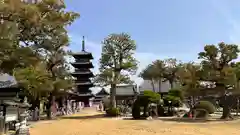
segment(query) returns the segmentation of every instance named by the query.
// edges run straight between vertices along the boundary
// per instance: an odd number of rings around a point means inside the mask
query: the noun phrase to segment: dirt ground
[[[225,134],[231,135],[235,135],[240,134],[240,122],[235,121],[231,122],[225,122],[203,123],[189,123],[177,122],[158,120],[120,120],[116,118],[103,118],[99,115],[89,114],[79,114],[68,117],[65,117],[58,120],[48,121],[42,121],[34,124],[30,130],[31,135],[227,135]]]

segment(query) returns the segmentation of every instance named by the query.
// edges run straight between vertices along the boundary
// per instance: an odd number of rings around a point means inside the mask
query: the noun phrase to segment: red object
[[[189,113],[189,118],[192,118],[192,113]]]

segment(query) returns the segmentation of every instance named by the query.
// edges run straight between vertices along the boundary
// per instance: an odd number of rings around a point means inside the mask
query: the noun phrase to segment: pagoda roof
[[[91,52],[81,51],[82,52],[76,52],[70,54],[72,55],[92,55],[92,53]]]
[[[93,96],[93,94],[91,93],[80,93],[77,95],[82,96]]]
[[[79,86],[80,84],[80,86],[89,85],[93,85],[93,83],[91,82],[75,82],[75,84]]]
[[[70,64],[74,67],[77,68],[80,66],[89,66],[85,68],[94,68],[93,64],[91,63],[93,62],[75,62]]]
[[[72,56],[76,59],[81,58],[79,59],[83,58],[86,58],[93,59],[92,53],[85,51],[85,42],[84,37],[83,35],[82,44],[82,51],[81,52],[71,53]]]
[[[102,88],[99,92],[95,94],[96,96],[109,95],[109,92],[106,91],[106,89]]]
[[[90,71],[76,71],[70,74],[74,75],[72,76],[81,75],[92,75],[94,74]]]
[[[75,59],[83,57],[86,58],[93,59],[93,57],[92,53],[84,51],[79,52],[71,53],[71,54]]]

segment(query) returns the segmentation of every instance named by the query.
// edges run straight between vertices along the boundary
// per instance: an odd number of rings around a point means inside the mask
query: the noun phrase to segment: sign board
[[[14,121],[18,119],[18,108],[16,107],[8,106],[6,109],[6,114],[5,121],[7,122]]]

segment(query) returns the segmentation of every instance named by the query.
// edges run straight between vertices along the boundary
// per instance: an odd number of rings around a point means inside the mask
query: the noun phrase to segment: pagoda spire
[[[85,51],[85,40],[83,35],[82,44],[82,51]]]

